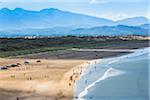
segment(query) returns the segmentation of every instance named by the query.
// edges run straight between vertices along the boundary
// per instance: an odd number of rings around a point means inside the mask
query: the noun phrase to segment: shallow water
[[[148,100],[148,76],[149,62],[150,62],[149,58],[150,48],[147,48],[136,51],[135,53],[134,53],[119,57],[105,59],[95,62],[97,63],[90,64],[88,69],[85,72],[81,79],[76,82],[75,90],[74,93],[74,97],[76,97],[77,98],[73,100]]]

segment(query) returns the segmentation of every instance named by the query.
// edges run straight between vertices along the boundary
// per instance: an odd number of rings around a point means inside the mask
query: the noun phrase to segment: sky
[[[119,20],[127,18],[139,16],[143,16],[149,18],[150,18],[150,16],[148,13],[149,7],[148,9],[149,0],[0,0],[0,9],[6,7],[10,9],[13,9],[18,7],[29,10],[39,10],[49,8],[56,8],[61,10],[68,11],[76,13],[84,14],[88,15],[93,16],[110,19],[113,20]]]

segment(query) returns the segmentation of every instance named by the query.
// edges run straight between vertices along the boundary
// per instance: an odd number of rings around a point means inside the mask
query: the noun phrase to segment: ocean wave
[[[144,48],[146,49],[141,49],[137,51],[134,53],[126,55],[119,57],[104,59],[103,62],[100,63],[93,66],[94,65],[89,65],[91,66],[85,74],[81,78],[76,84],[76,90],[81,90],[76,92],[75,92],[78,97],[78,100],[90,100],[88,99],[97,100],[148,100],[148,67],[149,67],[148,63],[150,62],[148,54],[150,53],[150,48]],[[98,69],[94,72],[94,66],[98,67],[96,68]],[[93,70],[93,74],[89,74],[90,70]],[[85,83],[83,80],[85,79],[89,81]],[[94,78],[94,79],[91,78],[95,77]],[[78,88],[83,88],[81,89]]]

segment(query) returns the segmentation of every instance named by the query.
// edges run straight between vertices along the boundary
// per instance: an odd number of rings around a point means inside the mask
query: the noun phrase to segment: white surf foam
[[[87,95],[88,91],[88,89],[89,89],[94,86],[95,86],[95,84],[99,82],[108,78],[109,78],[122,74],[126,73],[124,72],[123,71],[112,68],[109,68],[104,74],[103,76],[91,84],[87,86],[84,90],[84,91],[79,94],[79,98],[81,98]]]
[[[76,92],[76,95],[80,98],[77,100],[89,100],[89,98],[93,100],[147,100],[148,98],[148,62],[150,62],[148,54],[150,53],[150,48],[145,48],[147,49],[138,50],[137,52],[123,56],[114,58],[106,59],[102,60],[104,61],[99,64],[94,65],[97,66],[97,70],[94,72],[93,70],[94,69],[93,64],[88,70],[82,77],[76,85],[77,91],[78,89],[81,91]],[[84,78],[88,79],[88,83],[86,84],[81,80],[86,79]],[[91,71],[92,69],[93,73],[89,75],[90,69]]]

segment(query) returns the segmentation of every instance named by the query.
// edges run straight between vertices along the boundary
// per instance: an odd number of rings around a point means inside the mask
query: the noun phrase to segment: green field
[[[132,48],[147,47],[149,41],[147,40],[139,40],[135,39],[127,40],[123,40],[119,37],[80,37],[69,36],[65,37],[59,37],[41,38],[28,39],[26,38],[1,38],[0,41],[0,57],[6,57],[22,55],[37,53],[50,51],[67,50],[73,48]]]

